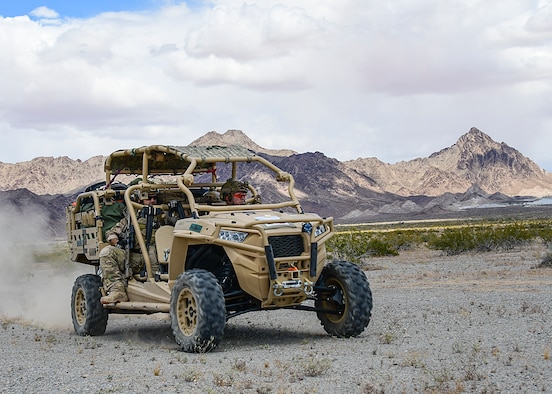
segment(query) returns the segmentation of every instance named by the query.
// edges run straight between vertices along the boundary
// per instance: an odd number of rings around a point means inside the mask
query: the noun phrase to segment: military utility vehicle
[[[94,273],[81,275],[74,282],[71,299],[71,310],[74,329],[78,335],[103,335],[111,313],[134,314],[168,313],[175,338],[182,350],[190,352],[208,352],[220,344],[227,319],[247,312],[288,308],[315,312],[326,332],[337,337],[357,337],[367,326],[371,317],[372,295],[365,274],[354,264],[342,261],[327,262],[326,242],[334,235],[333,217],[323,218],[316,214],[304,212],[294,192],[294,178],[260,155],[240,146],[174,146],[154,145],[112,152],[105,161],[105,181],[85,190],[66,211],[68,240],[73,261],[94,266]],[[124,218],[127,224],[120,236],[121,248],[126,250],[126,273],[130,254],[141,254],[144,264],[143,273],[128,274],[125,284],[129,301],[106,304],[99,302],[105,294],[100,266],[100,251],[108,245],[106,234]],[[244,205],[229,205],[219,199],[220,189],[229,178],[247,182],[247,196]],[[148,247],[154,243],[159,269],[154,273]],[[149,195],[155,195],[158,201],[152,208],[141,203]],[[146,218],[145,235],[139,218]]]

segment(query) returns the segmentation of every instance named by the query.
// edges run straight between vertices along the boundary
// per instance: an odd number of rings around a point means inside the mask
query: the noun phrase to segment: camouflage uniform
[[[139,274],[144,269],[145,261],[139,247],[138,242],[134,238],[134,249],[130,250],[129,263],[129,267],[131,271],[131,275]],[[155,244],[155,229],[160,226],[161,219],[161,215],[157,215],[154,219],[154,227],[148,249],[148,254],[151,264],[153,273],[159,272],[159,266]],[[128,230],[128,221],[126,215],[108,231],[107,234],[115,233],[120,237]],[[144,217],[139,217],[138,219],[139,229],[145,241],[146,238],[146,227],[147,219]]]
[[[106,231],[106,238],[111,234],[115,234],[121,239],[122,235],[127,231],[128,227],[128,221],[126,215],[126,207],[122,218],[110,228]]]
[[[151,264],[153,274],[160,272],[160,268],[159,263],[157,257],[157,252],[155,244],[155,231],[161,224],[162,219],[161,215],[155,215],[154,220],[152,232],[151,239],[148,246],[148,254]],[[138,217],[138,223],[143,237],[146,241],[147,221],[147,217]],[[141,254],[139,256],[141,259],[142,268],[145,262]]]
[[[100,267],[102,271],[103,287],[113,300],[122,301],[128,300],[125,287],[125,252],[116,246],[108,245],[102,249],[99,255],[100,263]]]

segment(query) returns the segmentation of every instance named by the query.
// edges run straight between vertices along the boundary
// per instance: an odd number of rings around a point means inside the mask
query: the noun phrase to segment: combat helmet
[[[220,191],[222,200],[225,200],[233,194],[237,192],[242,192],[247,193],[249,189],[247,182],[242,182],[232,178],[229,178],[223,186],[222,186]]]

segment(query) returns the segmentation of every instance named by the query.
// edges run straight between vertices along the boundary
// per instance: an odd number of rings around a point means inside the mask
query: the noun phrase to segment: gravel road
[[[228,321],[224,338],[215,351],[205,354],[190,354],[181,352],[174,341],[167,316],[161,314],[148,316],[111,315],[105,335],[100,337],[79,337],[74,334],[70,322],[69,300],[72,280],[58,284],[56,294],[42,293],[40,320],[11,311],[2,302],[0,338],[2,344],[1,393],[56,392],[122,393],[139,392],[239,393],[389,393],[403,392],[450,393],[546,392],[552,390],[552,336],[549,328],[552,315],[552,268],[537,268],[545,248],[537,245],[510,252],[445,256],[428,250],[404,252],[398,257],[368,259],[365,264],[374,299],[373,316],[367,330],[357,338],[339,339],[327,336],[313,313],[299,311],[256,312],[237,317]],[[64,314],[64,322],[53,324],[47,318],[60,312]]]

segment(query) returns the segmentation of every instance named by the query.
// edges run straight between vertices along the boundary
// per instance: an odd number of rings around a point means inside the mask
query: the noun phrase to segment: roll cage
[[[136,185],[129,187],[125,193],[125,202],[129,205],[133,204],[130,197],[137,190],[143,192],[165,190],[178,188],[186,196],[187,200],[185,208],[189,209],[191,216],[197,218],[200,212],[263,209],[279,209],[292,206],[298,213],[304,213],[294,192],[294,179],[292,175],[283,171],[267,160],[251,151],[238,145],[230,146],[175,146],[153,145],[133,149],[119,150],[114,152],[106,159],[104,168],[106,177],[106,184],[110,185],[119,174],[142,176],[142,181]],[[269,169],[274,173],[278,182],[288,182],[288,189],[289,200],[276,203],[235,206],[220,206],[201,203],[197,201],[192,189],[220,188],[224,182],[217,181],[217,163],[231,163],[231,177],[236,179],[238,164],[257,162]],[[174,183],[152,184],[149,180],[151,175],[163,175],[172,177]],[[196,176],[211,173],[211,180],[207,182],[195,183]],[[252,203],[259,198],[255,187],[249,186],[253,196],[246,202]]]

